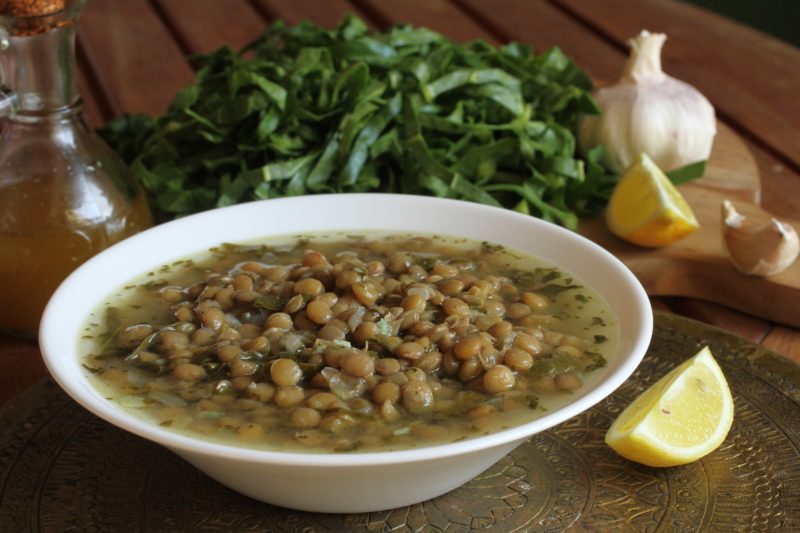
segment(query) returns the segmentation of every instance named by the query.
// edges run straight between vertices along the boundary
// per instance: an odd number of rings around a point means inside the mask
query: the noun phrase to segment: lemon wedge
[[[649,247],[659,247],[668,245],[699,229],[699,224],[689,205],[669,179],[646,154],[640,154],[639,158],[623,173],[610,199],[606,212],[606,221],[609,228],[614,234],[637,245]]]
[[[710,350],[706,347],[659,380],[633,401],[615,420],[606,434],[606,443],[619,454],[630,460],[650,466],[665,467],[690,463],[715,450],[724,440],[732,424],[734,408],[731,394],[724,376]]]

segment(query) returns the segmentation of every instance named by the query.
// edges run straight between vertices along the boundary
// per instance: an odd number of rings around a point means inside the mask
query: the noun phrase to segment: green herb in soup
[[[220,442],[282,450],[307,451],[372,451],[410,448],[450,442],[485,434],[532,420],[539,414],[567,402],[591,372],[605,365],[616,344],[616,321],[600,297],[567,274],[540,261],[494,245],[441,237],[397,235],[338,236],[304,237],[248,246],[222,245],[204,256],[167,265],[130,285],[90,319],[88,348],[83,364],[101,390],[124,407],[160,425]]]

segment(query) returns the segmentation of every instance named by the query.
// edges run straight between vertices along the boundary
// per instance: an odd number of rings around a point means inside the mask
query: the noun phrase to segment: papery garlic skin
[[[666,35],[643,32],[630,41],[631,54],[620,81],[615,85],[595,90],[594,97],[603,113],[598,116],[582,116],[578,125],[578,138],[580,149],[584,154],[599,144],[604,147],[604,166],[620,174],[644,151],[664,172],[708,159],[716,132],[715,110],[706,98],[692,86],[662,72],[660,54]]]
[[[733,265],[742,273],[757,276],[769,276],[774,275],[788,268],[797,258],[800,253],[800,239],[794,227],[773,218],[766,222],[760,223],[749,220],[738,212],[730,201],[725,200],[721,207],[723,242]]]

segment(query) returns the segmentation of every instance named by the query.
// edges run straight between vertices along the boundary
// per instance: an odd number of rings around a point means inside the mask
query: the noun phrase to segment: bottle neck
[[[79,98],[75,77],[75,24],[69,24],[64,26],[33,35],[11,36],[9,49],[4,53],[7,79],[5,83],[11,90],[16,100],[11,115],[23,118],[61,116],[75,112],[79,104]]]

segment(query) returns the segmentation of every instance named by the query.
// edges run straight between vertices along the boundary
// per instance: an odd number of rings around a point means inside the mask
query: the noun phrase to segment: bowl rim
[[[39,331],[39,341],[43,357],[49,372],[70,397],[92,413],[122,429],[180,452],[260,463],[269,463],[289,466],[346,467],[397,464],[441,459],[506,445],[522,440],[563,422],[590,408],[611,394],[633,373],[645,355],[653,331],[653,314],[647,294],[633,273],[618,259],[605,249],[581,235],[541,219],[500,208],[458,200],[409,195],[373,193],[348,193],[294,197],[257,201],[206,211],[162,224],[131,237],[101,252],[76,269],[57,289],[46,306]],[[71,299],[80,296],[80,284],[92,282],[94,272],[110,265],[130,248],[143,245],[160,233],[184,231],[226,215],[244,217],[252,211],[279,204],[288,209],[302,209],[319,202],[367,202],[374,206],[386,201],[398,204],[407,204],[415,209],[446,206],[464,211],[464,216],[490,216],[504,218],[509,223],[553,233],[556,237],[586,248],[593,257],[604,262],[630,291],[629,303],[640,322],[627,354],[617,352],[616,357],[621,358],[612,374],[609,370],[591,390],[570,403],[529,422],[481,436],[472,437],[456,442],[393,451],[353,452],[274,451],[219,443],[188,436],[127,413],[125,409],[101,397],[99,393],[87,380],[84,372],[77,369],[72,374],[81,375],[81,379],[72,379],[69,373],[62,374],[61,370],[70,364],[60,353],[64,349],[58,333],[58,319]],[[66,351],[76,357],[70,363],[75,367],[80,364],[77,346],[81,330],[75,330],[74,347]],[[280,233],[264,231],[263,238],[300,233],[294,230]],[[121,283],[147,271],[144,267]],[[119,288],[115,285],[109,285],[106,295]],[[392,231],[399,233],[417,231],[398,228]],[[598,293],[603,294],[602,288],[592,286]],[[543,257],[545,261],[556,263],[551,258]],[[90,307],[95,308],[100,304],[98,300]],[[193,253],[201,253],[204,249],[199,248]]]

